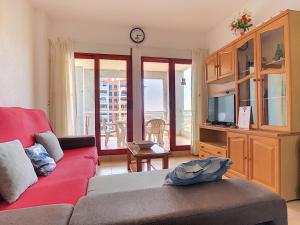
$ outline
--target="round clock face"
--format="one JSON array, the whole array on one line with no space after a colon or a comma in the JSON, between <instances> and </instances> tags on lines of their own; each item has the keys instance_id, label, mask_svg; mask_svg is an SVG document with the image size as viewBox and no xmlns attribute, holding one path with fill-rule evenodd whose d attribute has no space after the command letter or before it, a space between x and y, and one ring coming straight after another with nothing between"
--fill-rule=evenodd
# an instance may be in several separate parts
<instances>
[{"instance_id":1,"label":"round clock face","mask_svg":"<svg viewBox=\"0 0 300 225\"><path fill-rule=\"evenodd\" d=\"M140 28L133 28L130 32L130 37L133 42L138 44L143 42L145 38L145 34L143 30Z\"/></svg>"}]
</instances>

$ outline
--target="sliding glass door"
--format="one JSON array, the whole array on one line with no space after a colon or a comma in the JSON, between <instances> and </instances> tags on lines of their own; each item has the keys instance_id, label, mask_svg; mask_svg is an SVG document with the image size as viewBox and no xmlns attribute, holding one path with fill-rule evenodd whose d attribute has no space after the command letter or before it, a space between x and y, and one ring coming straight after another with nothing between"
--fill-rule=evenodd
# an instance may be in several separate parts
<instances>
[{"instance_id":1,"label":"sliding glass door","mask_svg":"<svg viewBox=\"0 0 300 225\"><path fill-rule=\"evenodd\" d=\"M190 149L191 141L191 60L166 59L142 57L143 103L143 136L145 140L152 140L167 149L176 150L186 150Z\"/></svg>"},{"instance_id":2,"label":"sliding glass door","mask_svg":"<svg viewBox=\"0 0 300 225\"><path fill-rule=\"evenodd\" d=\"M127 148L127 141L132 141L132 112L131 101L132 97L131 82L131 57L127 56L106 55L94 54L82 54L78 53L75 60L76 72L76 83L77 107L78 121L77 119L78 134L95 135L98 149L100 155L113 154L118 154L125 153Z\"/></svg>"},{"instance_id":3,"label":"sliding glass door","mask_svg":"<svg viewBox=\"0 0 300 225\"><path fill-rule=\"evenodd\" d=\"M144 62L143 67L144 71L143 75L144 99L144 140L152 140L160 144L166 148L170 148L170 125L169 94L169 66L168 62Z\"/></svg>"}]
</instances>

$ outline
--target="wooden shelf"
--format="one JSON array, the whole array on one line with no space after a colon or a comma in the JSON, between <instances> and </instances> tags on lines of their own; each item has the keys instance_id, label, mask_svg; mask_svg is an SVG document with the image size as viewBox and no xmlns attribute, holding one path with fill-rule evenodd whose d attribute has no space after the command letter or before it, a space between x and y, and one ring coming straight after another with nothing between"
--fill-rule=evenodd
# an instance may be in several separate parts
<instances>
[{"instance_id":1,"label":"wooden shelf","mask_svg":"<svg viewBox=\"0 0 300 225\"><path fill-rule=\"evenodd\" d=\"M204 125L200 125L200 128L203 129L213 130L217 131L230 132L234 132L239 133L252 135L269 137L278 138L282 136L300 135L300 132L285 132L271 131L252 129L247 130L245 129L235 128L222 126Z\"/></svg>"}]
</instances>

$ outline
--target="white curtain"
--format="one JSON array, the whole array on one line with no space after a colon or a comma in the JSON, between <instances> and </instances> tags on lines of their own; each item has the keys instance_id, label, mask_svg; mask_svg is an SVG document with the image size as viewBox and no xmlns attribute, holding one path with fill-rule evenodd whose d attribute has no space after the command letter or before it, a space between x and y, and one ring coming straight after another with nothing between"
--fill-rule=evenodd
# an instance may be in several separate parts
<instances>
[{"instance_id":1,"label":"white curtain","mask_svg":"<svg viewBox=\"0 0 300 225\"><path fill-rule=\"evenodd\" d=\"M199 151L200 142L200 138L199 125L204 122L206 117L207 97L207 89L204 76L205 66L204 61L207 54L207 50L201 49L196 49L192 51L192 140L191 153L194 155L198 155Z\"/></svg>"},{"instance_id":2,"label":"white curtain","mask_svg":"<svg viewBox=\"0 0 300 225\"><path fill-rule=\"evenodd\" d=\"M73 135L77 132L75 131L76 123L76 103L75 80L75 74L74 51L74 46L72 41L68 39L58 38L54 38L49 40L50 48L50 103L49 107L50 111L49 115L51 124L54 131L56 135L60 137L63 136Z\"/></svg>"}]
</instances>

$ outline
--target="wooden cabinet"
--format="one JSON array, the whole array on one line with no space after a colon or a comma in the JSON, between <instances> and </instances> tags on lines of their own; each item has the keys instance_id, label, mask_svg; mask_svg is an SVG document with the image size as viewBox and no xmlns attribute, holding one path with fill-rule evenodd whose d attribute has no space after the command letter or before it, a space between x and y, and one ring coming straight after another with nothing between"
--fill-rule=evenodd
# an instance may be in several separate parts
<instances>
[{"instance_id":1,"label":"wooden cabinet","mask_svg":"<svg viewBox=\"0 0 300 225\"><path fill-rule=\"evenodd\" d=\"M279 176L280 178L279 170L280 166L279 155L279 143L278 139L256 136L249 135L249 140L249 180L262 185L274 191L275 192L279 193Z\"/></svg>"},{"instance_id":2,"label":"wooden cabinet","mask_svg":"<svg viewBox=\"0 0 300 225\"><path fill-rule=\"evenodd\" d=\"M219 79L234 75L234 59L233 48L234 47L230 46L218 52L218 70L219 68L218 75L218 79Z\"/></svg>"},{"instance_id":3,"label":"wooden cabinet","mask_svg":"<svg viewBox=\"0 0 300 225\"><path fill-rule=\"evenodd\" d=\"M229 77L234 75L234 57L233 46L229 46L210 56L206 59L206 66L205 79L207 83L213 82L218 80L221 79Z\"/></svg>"},{"instance_id":4,"label":"wooden cabinet","mask_svg":"<svg viewBox=\"0 0 300 225\"><path fill-rule=\"evenodd\" d=\"M226 147L222 147L219 145L218 147L218 143L212 144L210 143L200 142L200 151L204 151L205 152L211 156L227 157L226 156Z\"/></svg>"},{"instance_id":5,"label":"wooden cabinet","mask_svg":"<svg viewBox=\"0 0 300 225\"><path fill-rule=\"evenodd\" d=\"M262 129L290 130L289 115L290 108L289 101L290 91L289 80L292 75L289 70L289 53L290 49L289 44L289 33L288 29L289 25L288 19L288 15L287 15L280 18L261 29L257 33L257 47L258 51L257 64L257 78L256 82L258 85L258 96L260 124L259 125ZM295 34L291 34L292 37Z\"/></svg>"},{"instance_id":6,"label":"wooden cabinet","mask_svg":"<svg viewBox=\"0 0 300 225\"><path fill-rule=\"evenodd\" d=\"M218 77L218 55L216 54L214 54L207 58L206 63L205 78L206 82L209 82L216 81Z\"/></svg>"},{"instance_id":7,"label":"wooden cabinet","mask_svg":"<svg viewBox=\"0 0 300 225\"><path fill-rule=\"evenodd\" d=\"M212 155L216 156L216 153L220 147L226 152L226 148L221 147L227 142L227 157L231 159L233 163L226 174L229 177L237 177L249 180L265 187L279 194L287 200L292 200L299 199L300 195L299 187L300 179L300 163L299 159L300 151L299 147L300 139L300 133L292 133L277 131L264 131L256 129L247 130L235 128L228 128L216 126L200 125L200 147L199 157L204 158ZM226 135L226 139L222 138Z\"/></svg>"},{"instance_id":8,"label":"wooden cabinet","mask_svg":"<svg viewBox=\"0 0 300 225\"><path fill-rule=\"evenodd\" d=\"M232 160L232 164L228 173L229 175L230 176L234 176L244 178L246 179L248 175L248 156L247 139L247 135L229 132L227 135L227 142L228 146L227 157L231 159Z\"/></svg>"},{"instance_id":9,"label":"wooden cabinet","mask_svg":"<svg viewBox=\"0 0 300 225\"><path fill-rule=\"evenodd\" d=\"M236 66L236 74L235 78L236 82L236 121L238 121L239 107L251 106L251 115L250 120L251 128L257 128L257 98L256 71L255 67L256 61L256 53L255 44L256 42L255 35L249 35L236 43L235 47L235 51L236 59L235 58Z\"/></svg>"},{"instance_id":10,"label":"wooden cabinet","mask_svg":"<svg viewBox=\"0 0 300 225\"><path fill-rule=\"evenodd\" d=\"M251 123L251 128L256 128L266 130L296 132L300 132L300 105L297 98L300 94L299 82L300 64L299 65L300 51L299 43L300 31L299 25L300 21L300 12L296 11L287 10L278 15L247 33L241 37L217 51L208 57L206 61L206 82L213 85L208 85L208 90L214 95L215 91L211 90L214 83L222 83L226 84L235 81L236 107L236 120L238 117L238 107L243 106L252 106ZM223 91L226 92L232 92L232 89ZM220 95L224 94L222 89L222 93L217 93Z\"/></svg>"}]
</instances>

